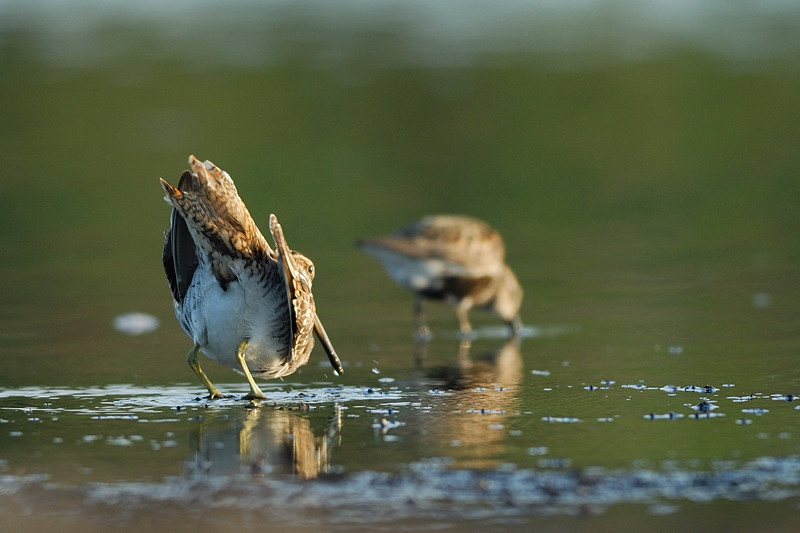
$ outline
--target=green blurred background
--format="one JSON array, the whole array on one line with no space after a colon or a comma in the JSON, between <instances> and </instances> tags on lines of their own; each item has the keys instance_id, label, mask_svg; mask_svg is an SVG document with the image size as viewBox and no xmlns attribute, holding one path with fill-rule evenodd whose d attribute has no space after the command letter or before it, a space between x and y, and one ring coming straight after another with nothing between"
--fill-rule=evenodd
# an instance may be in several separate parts
<instances>
[{"instance_id":1,"label":"green blurred background","mask_svg":"<svg viewBox=\"0 0 800 533\"><path fill-rule=\"evenodd\" d=\"M782 2L704 2L702 6L664 2L354 2L118 3L0 2L0 155L3 193L0 197L0 374L7 385L38 383L70 384L191 379L182 356L189 344L174 320L159 256L169 216L157 178L177 180L189 154L215 162L233 176L256 221L263 226L272 211L280 217L291 244L317 262L316 294L321 314L344 359L369 361L369 347L410 339L410 297L390 284L378 265L353 248L356 237L383 233L426 213L457 212L485 218L502 232L527 294L522 316L531 324L575 324L583 334L560 342L558 358L587 357L589 352L614 352L630 359L673 345L702 347L673 363L686 370L700 357L721 368L768 375L794 365L798 347L800 148L800 8ZM163 324L155 333L131 339L110 328L114 315L133 310L154 314ZM452 317L442 310L440 326L451 328Z\"/></svg>"},{"instance_id":2,"label":"green blurred background","mask_svg":"<svg viewBox=\"0 0 800 533\"><path fill-rule=\"evenodd\" d=\"M0 387L6 394L2 469L16 475L45 471L81 483L165 475L185 469L190 412L179 420L172 407L190 401L167 385L203 389L184 361L190 343L175 321L160 258L169 215L157 178L176 181L192 153L229 171L257 223L264 227L271 212L279 216L291 245L315 260L317 307L347 371L334 381L318 348L313 362L279 386L389 387L379 377L395 378L405 405L394 416L405 423L382 441L367 403L346 396L340 401L354 407L334 458L348 472L391 470L432 457L452 457L459 467L543 468L530 447L550 447L546 460L564 458L563 469L665 467L704 469L713 461L797 456L796 408L776 395L800 394L800 237L800 4L778 0L678 2L673 0L475 1L136 1L0 0ZM519 380L506 389L432 394L413 368L411 296L391 284L379 265L353 247L360 236L383 234L423 214L465 213L489 220L505 237L509 260L526 291L522 319L543 335L523 340ZM619 523L748 530L768 514L788 532L795 525L796 489L791 476L779 501L686 503L691 494L666 495L683 513L618 505L592 522L570 516L529 518L543 527L580 526L619 531ZM84 446L84 436L115 431L176 438L168 456L138 445L127 462L114 450ZM436 337L427 350L431 367L452 363L457 352L454 316L441 305L428 310ZM128 414L147 409L136 390L159 398L164 427L89 419L109 406ZM711 396L725 416L703 421L689 420L697 393L668 394L659 388L667 384L723 387ZM131 311L149 313L162 322L155 332L131 337L112 328L113 317ZM211 362L203 362L211 378L227 391L243 379ZM57 401L62 422L27 417L32 407L44 411ZM744 414L738 401L751 393L751 407L772 409L768 416ZM469 406L502 412L496 419L461 415ZM676 412L687 416L675 422L646 420L646 414ZM471 355L500 347L499 339L480 339ZM93 517L68 494L60 506ZM478 328L499 324L495 318L473 313ZM578 417L584 424L552 424L548 417ZM32 505L23 496L21 522L29 523ZM47 491L36 508L50 511L54 497ZM224 416L245 417L243 409L222 405ZM306 415L321 424L332 405ZM75 395L47 391L50 386L75 387ZM451 441L473 436L474 444L454 448ZM98 466L92 475L74 471L77 465ZM93 401L82 387L96 385ZM41 524L59 525L42 512Z\"/></svg>"}]
</instances>

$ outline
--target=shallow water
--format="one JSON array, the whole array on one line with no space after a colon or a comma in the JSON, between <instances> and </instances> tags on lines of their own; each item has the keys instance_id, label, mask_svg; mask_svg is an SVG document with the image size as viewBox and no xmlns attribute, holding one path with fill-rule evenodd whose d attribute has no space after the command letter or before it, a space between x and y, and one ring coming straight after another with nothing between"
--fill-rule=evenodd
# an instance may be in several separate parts
<instances>
[{"instance_id":1,"label":"shallow water","mask_svg":"<svg viewBox=\"0 0 800 533\"><path fill-rule=\"evenodd\" d=\"M516 16L507 34L471 15L455 20L441 33L430 29L431 6L421 1L422 12L336 12L331 19L276 3L260 10L219 13L210 1L197 18L171 11L104 18L104 10L49 11L42 19L29 9L4 18L0 30L0 158L4 163L0 211L0 524L3 530L239 530L260 527L291 531L504 530L516 525L539 530L702 529L710 531L793 530L800 502L799 451L800 256L798 196L800 89L794 13L720 7L711 32L676 16L660 21L656 1L639 27L599 9L554 11L543 5ZM203 367L228 399L210 402L184 359L190 344L174 319L159 255L169 215L156 178L177 178L191 152L230 171L256 220L263 227L271 211L279 215L289 240L316 262L315 296L321 317L346 370L336 377L319 347L306 367L283 380L259 383L269 399L257 407L239 398L249 390L240 376L203 358ZM355 238L385 233L425 213L458 212L485 218L503 233L511 264L525 289L523 338L511 342L495 318L474 311L476 339L460 342L451 310L433 303L427 310L434 336L426 346L412 340L411 295L392 285L377 263L354 249ZM524 31L531 15L542 32Z\"/></svg>"}]
</instances>

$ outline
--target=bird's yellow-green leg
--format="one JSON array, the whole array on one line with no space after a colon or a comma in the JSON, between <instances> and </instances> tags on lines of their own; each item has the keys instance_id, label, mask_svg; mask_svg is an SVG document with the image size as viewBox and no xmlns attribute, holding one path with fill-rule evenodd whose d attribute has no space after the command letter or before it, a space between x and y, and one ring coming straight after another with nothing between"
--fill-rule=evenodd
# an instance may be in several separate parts
<instances>
[{"instance_id":1,"label":"bird's yellow-green leg","mask_svg":"<svg viewBox=\"0 0 800 533\"><path fill-rule=\"evenodd\" d=\"M457 305L455 310L459 324L459 337L462 339L469 339L473 338L473 333L470 321L469 320L468 312L471 306L471 302L469 302L465 299L458 305Z\"/></svg>"},{"instance_id":2,"label":"bird's yellow-green leg","mask_svg":"<svg viewBox=\"0 0 800 533\"><path fill-rule=\"evenodd\" d=\"M198 354L200 348L198 344L195 344L191 350L187 353L187 362L195 373L201 380L209 392L208 399L218 399L224 397L219 391L211 382L200 366L198 359Z\"/></svg>"},{"instance_id":3,"label":"bird's yellow-green leg","mask_svg":"<svg viewBox=\"0 0 800 533\"><path fill-rule=\"evenodd\" d=\"M245 353L250 339L244 339L238 347L236 355L243 372L249 383L251 392L243 398L251 400L260 399L266 399L266 397L255 382L250 372L245 359Z\"/></svg>"}]
</instances>

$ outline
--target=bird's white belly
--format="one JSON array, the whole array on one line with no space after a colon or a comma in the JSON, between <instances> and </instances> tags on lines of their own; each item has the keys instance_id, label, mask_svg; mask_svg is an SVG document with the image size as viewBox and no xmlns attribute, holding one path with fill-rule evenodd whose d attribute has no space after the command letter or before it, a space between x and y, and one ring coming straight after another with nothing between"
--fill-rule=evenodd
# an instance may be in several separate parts
<instances>
[{"instance_id":1,"label":"bird's white belly","mask_svg":"<svg viewBox=\"0 0 800 533\"><path fill-rule=\"evenodd\" d=\"M249 341L244 356L252 376L268 378L280 376L291 351L290 317L285 293L280 286L265 288L254 283L234 281L228 284L227 290L223 290L209 271L207 275L196 276L187 294L182 310L190 328L187 332L200 347L204 354L219 363L241 372L241 367L237 358L237 350L244 340Z\"/></svg>"},{"instance_id":2,"label":"bird's white belly","mask_svg":"<svg viewBox=\"0 0 800 533\"><path fill-rule=\"evenodd\" d=\"M440 288L442 278L448 274L448 263L442 260L434 259L423 259L409 256L389 250L378 248L367 250L382 262L389 276L399 285L415 291Z\"/></svg>"}]
</instances>

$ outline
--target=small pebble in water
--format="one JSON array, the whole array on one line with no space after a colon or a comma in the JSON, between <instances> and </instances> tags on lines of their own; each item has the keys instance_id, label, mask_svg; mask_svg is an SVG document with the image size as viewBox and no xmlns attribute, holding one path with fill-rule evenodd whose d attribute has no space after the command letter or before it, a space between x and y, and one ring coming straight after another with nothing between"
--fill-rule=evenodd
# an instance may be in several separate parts
<instances>
[{"instance_id":1,"label":"small pebble in water","mask_svg":"<svg viewBox=\"0 0 800 533\"><path fill-rule=\"evenodd\" d=\"M771 294L763 292L759 292L754 294L751 300L754 307L761 309L767 308L771 306L772 299Z\"/></svg>"},{"instance_id":2,"label":"small pebble in water","mask_svg":"<svg viewBox=\"0 0 800 533\"><path fill-rule=\"evenodd\" d=\"M155 331L159 326L159 320L154 316L146 313L136 312L132 312L115 316L112 322L113 328L122 333L132 336L137 336Z\"/></svg>"}]
</instances>

